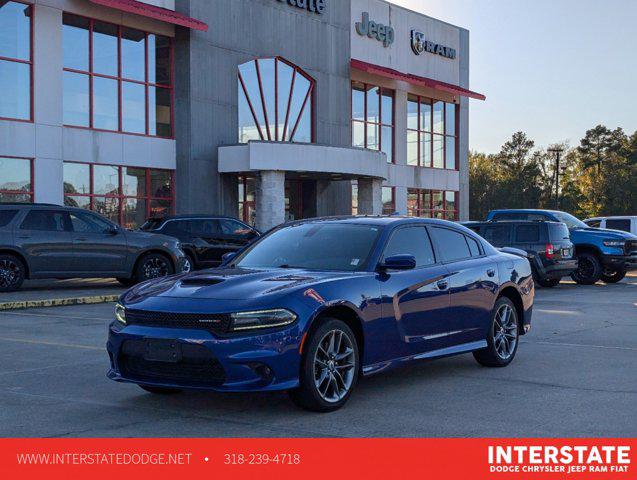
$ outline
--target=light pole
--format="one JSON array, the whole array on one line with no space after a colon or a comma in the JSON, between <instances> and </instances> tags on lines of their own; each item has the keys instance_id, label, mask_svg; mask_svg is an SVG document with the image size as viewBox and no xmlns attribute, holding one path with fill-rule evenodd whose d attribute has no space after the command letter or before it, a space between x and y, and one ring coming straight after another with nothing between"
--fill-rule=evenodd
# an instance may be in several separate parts
<instances>
[{"instance_id":1,"label":"light pole","mask_svg":"<svg viewBox=\"0 0 637 480\"><path fill-rule=\"evenodd\" d=\"M560 164L561 156L564 151L564 147L554 147L556 148L551 148L546 151L556 154L555 177L555 201L556 209L559 209L559 204L560 172Z\"/></svg>"}]
</instances>

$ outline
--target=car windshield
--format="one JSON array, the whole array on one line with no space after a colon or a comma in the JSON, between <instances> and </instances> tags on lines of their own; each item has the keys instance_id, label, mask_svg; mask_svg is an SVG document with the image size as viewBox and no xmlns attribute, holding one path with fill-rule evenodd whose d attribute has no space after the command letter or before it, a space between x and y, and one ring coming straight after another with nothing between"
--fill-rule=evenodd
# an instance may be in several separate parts
<instances>
[{"instance_id":1,"label":"car windshield","mask_svg":"<svg viewBox=\"0 0 637 480\"><path fill-rule=\"evenodd\" d=\"M362 269L365 265L380 231L379 227L368 225L360 225L337 223L307 223L283 227L272 232L243 253L231 265L247 269L299 268L314 270L326 270L353 271Z\"/></svg>"},{"instance_id":2,"label":"car windshield","mask_svg":"<svg viewBox=\"0 0 637 480\"><path fill-rule=\"evenodd\" d=\"M151 218L146 221L139 229L143 231L149 231L154 230L160 227L162 223L162 219Z\"/></svg>"},{"instance_id":3,"label":"car windshield","mask_svg":"<svg viewBox=\"0 0 637 480\"><path fill-rule=\"evenodd\" d=\"M575 228L589 228L586 224L572 215L564 212L554 212L555 216L570 229Z\"/></svg>"}]
</instances>

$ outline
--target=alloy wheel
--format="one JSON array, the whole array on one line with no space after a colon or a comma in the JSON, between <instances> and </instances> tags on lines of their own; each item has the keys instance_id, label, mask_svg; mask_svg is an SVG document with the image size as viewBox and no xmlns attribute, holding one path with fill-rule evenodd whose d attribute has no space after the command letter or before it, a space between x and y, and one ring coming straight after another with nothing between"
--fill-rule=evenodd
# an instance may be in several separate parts
<instances>
[{"instance_id":1,"label":"alloy wheel","mask_svg":"<svg viewBox=\"0 0 637 480\"><path fill-rule=\"evenodd\" d=\"M20 267L17 263L12 260L8 259L3 259L0 263L0 287L7 288L12 286L16 284L20 277Z\"/></svg>"},{"instance_id":2,"label":"alloy wheel","mask_svg":"<svg viewBox=\"0 0 637 480\"><path fill-rule=\"evenodd\" d=\"M187 257L186 257L183 262L182 272L185 273L190 273L192 270L193 269L192 264L189 258Z\"/></svg>"},{"instance_id":3,"label":"alloy wheel","mask_svg":"<svg viewBox=\"0 0 637 480\"><path fill-rule=\"evenodd\" d=\"M493 343L499 357L503 360L508 360L514 354L518 339L518 328L516 318L513 309L510 305L505 304L500 306L495 316L494 325Z\"/></svg>"},{"instance_id":4,"label":"alloy wheel","mask_svg":"<svg viewBox=\"0 0 637 480\"><path fill-rule=\"evenodd\" d=\"M144 263L143 268L144 274L146 279L151 279L166 276L169 274L169 267L166 261L159 257L151 257Z\"/></svg>"},{"instance_id":5,"label":"alloy wheel","mask_svg":"<svg viewBox=\"0 0 637 480\"><path fill-rule=\"evenodd\" d=\"M591 260L585 257L579 260L578 269L577 274L582 278L588 278L594 276L595 268Z\"/></svg>"},{"instance_id":6,"label":"alloy wheel","mask_svg":"<svg viewBox=\"0 0 637 480\"><path fill-rule=\"evenodd\" d=\"M341 330L331 330L324 335L319 344L314 357L314 381L319 394L324 401L331 403L335 403L343 399L348 393L351 388L355 376L356 358L354 347L351 338Z\"/></svg>"}]
</instances>

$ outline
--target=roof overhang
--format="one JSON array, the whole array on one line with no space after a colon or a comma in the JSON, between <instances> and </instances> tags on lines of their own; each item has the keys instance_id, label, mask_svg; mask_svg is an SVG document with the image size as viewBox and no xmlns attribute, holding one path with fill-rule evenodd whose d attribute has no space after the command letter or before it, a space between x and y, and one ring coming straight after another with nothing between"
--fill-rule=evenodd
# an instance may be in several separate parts
<instances>
[{"instance_id":1,"label":"roof overhang","mask_svg":"<svg viewBox=\"0 0 637 480\"><path fill-rule=\"evenodd\" d=\"M482 94L451 84L428 78L399 72L390 68L376 65L354 59L351 59L351 67L357 70L372 74L403 81L415 85L430 88L452 94L482 100L486 100L486 96Z\"/></svg>"},{"instance_id":2,"label":"roof overhang","mask_svg":"<svg viewBox=\"0 0 637 480\"><path fill-rule=\"evenodd\" d=\"M119 10L127 13L134 14L160 21L197 30L204 31L208 31L208 25L203 22L174 11L145 3L135 0L88 0L92 3Z\"/></svg>"}]
</instances>

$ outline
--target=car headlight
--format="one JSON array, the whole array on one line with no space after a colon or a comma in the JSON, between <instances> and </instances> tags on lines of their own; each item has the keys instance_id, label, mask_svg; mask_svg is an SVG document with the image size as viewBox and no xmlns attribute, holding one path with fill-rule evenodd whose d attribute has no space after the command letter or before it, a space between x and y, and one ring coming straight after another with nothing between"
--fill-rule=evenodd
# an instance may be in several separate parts
<instances>
[{"instance_id":1,"label":"car headlight","mask_svg":"<svg viewBox=\"0 0 637 480\"><path fill-rule=\"evenodd\" d=\"M614 247L623 248L625 244L625 241L621 240L605 240L604 239L603 244L608 247Z\"/></svg>"},{"instance_id":2,"label":"car headlight","mask_svg":"<svg viewBox=\"0 0 637 480\"><path fill-rule=\"evenodd\" d=\"M124 306L119 303L117 303L115 307L115 316L116 320L125 325L126 323L126 310Z\"/></svg>"},{"instance_id":3,"label":"car headlight","mask_svg":"<svg viewBox=\"0 0 637 480\"><path fill-rule=\"evenodd\" d=\"M297 315L290 311L285 309L274 309L270 310L265 310L233 313L230 315L232 320L231 331L243 331L257 329L273 328L290 325L297 319Z\"/></svg>"}]
</instances>

